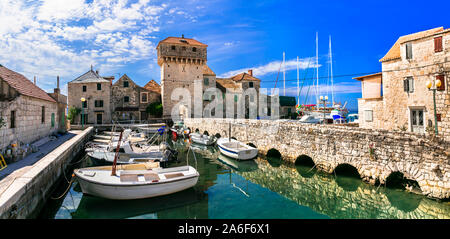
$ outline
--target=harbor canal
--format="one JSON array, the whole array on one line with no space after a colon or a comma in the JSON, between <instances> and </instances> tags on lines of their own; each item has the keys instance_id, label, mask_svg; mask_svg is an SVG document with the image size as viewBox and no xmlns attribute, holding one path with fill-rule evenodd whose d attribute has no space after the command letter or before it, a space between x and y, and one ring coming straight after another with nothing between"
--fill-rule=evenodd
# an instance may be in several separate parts
<instances>
[{"instance_id":1,"label":"harbor canal","mask_svg":"<svg viewBox=\"0 0 450 239\"><path fill-rule=\"evenodd\" d=\"M77 182L72 184L67 194L59 199L48 199L38 218L72 219L83 218L103 218L184 219L207 218L254 218L258 219L279 218L319 219L326 218L384 218L388 219L401 218L421 219L436 218L450 218L450 202L434 200L399 189L373 186L362 182L361 179L347 175L331 175L317 171L310 166L292 165L275 158L260 157L250 161L239 162L221 155L215 147L197 146L189 150L185 142L179 140L172 144L179 150L179 162L170 163L170 167L188 164L197 168L200 174L199 180L195 187L173 194L155 198L121 201L110 200L83 195ZM63 179L54 193L53 198L60 196L68 188L68 183ZM86 167L93 163L85 155L75 167Z\"/></svg>"}]
</instances>

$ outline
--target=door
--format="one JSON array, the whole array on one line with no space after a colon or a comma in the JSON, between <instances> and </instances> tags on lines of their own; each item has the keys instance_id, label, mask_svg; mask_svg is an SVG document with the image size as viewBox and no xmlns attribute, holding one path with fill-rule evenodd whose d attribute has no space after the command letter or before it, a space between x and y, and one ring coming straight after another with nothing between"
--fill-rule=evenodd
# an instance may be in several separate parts
<instances>
[{"instance_id":1,"label":"door","mask_svg":"<svg viewBox=\"0 0 450 239\"><path fill-rule=\"evenodd\" d=\"M424 133L424 113L423 109L413 109L412 108L410 117L411 124L411 128L412 132L420 133Z\"/></svg>"},{"instance_id":2,"label":"door","mask_svg":"<svg viewBox=\"0 0 450 239\"><path fill-rule=\"evenodd\" d=\"M97 124L102 124L102 114L97 114Z\"/></svg>"}]
</instances>

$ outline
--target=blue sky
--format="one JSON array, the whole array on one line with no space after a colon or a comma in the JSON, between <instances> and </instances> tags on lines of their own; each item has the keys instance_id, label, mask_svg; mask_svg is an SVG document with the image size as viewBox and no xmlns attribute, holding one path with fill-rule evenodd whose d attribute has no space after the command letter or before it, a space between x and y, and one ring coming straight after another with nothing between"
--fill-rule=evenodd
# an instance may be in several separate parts
<instances>
[{"instance_id":1,"label":"blue sky","mask_svg":"<svg viewBox=\"0 0 450 239\"><path fill-rule=\"evenodd\" d=\"M127 0L73 0L64 2L56 0L29 1L21 0L1 0L0 5L0 59L0 63L32 79L35 74L38 78L38 86L49 91L55 87L56 75L60 75L63 85L89 70L91 63L103 75L113 75L117 77L125 73L142 86L152 78L160 83L160 69L156 62L156 44L168 36L182 36L196 39L208 45L208 64L219 77L254 68L254 74L262 80L262 87L270 88L274 87L283 51L286 52L286 61L290 63L286 76L289 95L296 95L296 70L294 62L297 56L307 65L308 59L315 56L315 39L317 31L319 38L319 76L321 85L325 85L328 72L328 39L331 34L332 40L334 81L337 101L348 102L348 108L357 109L357 98L361 96L359 83L350 76L338 77L344 75L354 75L376 72L382 70L379 61L400 36L440 26L449 27L448 1L438 1L428 4L410 1L255 1L218 0L200 1L195 0L173 1ZM300 78L313 78L313 69L301 69ZM282 73L276 87L282 86ZM305 99L301 97L302 104Z\"/></svg>"}]
</instances>

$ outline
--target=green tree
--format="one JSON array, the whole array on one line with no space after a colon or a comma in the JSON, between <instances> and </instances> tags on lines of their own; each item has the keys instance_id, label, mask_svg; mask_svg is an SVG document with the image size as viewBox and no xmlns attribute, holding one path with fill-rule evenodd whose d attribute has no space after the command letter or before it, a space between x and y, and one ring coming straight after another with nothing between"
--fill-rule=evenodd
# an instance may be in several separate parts
<instances>
[{"instance_id":1,"label":"green tree","mask_svg":"<svg viewBox=\"0 0 450 239\"><path fill-rule=\"evenodd\" d=\"M156 117L161 117L163 113L162 103L160 102L153 102L148 105L146 109L146 112Z\"/></svg>"},{"instance_id":2,"label":"green tree","mask_svg":"<svg viewBox=\"0 0 450 239\"><path fill-rule=\"evenodd\" d=\"M81 110L80 108L70 107L68 111L68 115L67 117L70 121L70 123L75 123L73 122L75 118L79 113L80 115Z\"/></svg>"}]
</instances>

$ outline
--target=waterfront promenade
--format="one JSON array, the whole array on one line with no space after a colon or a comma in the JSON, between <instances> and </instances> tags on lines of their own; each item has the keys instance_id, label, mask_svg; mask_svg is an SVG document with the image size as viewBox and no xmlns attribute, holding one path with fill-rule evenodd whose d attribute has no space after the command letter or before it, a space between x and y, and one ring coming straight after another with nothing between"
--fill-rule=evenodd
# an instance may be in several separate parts
<instances>
[{"instance_id":1,"label":"waterfront promenade","mask_svg":"<svg viewBox=\"0 0 450 239\"><path fill-rule=\"evenodd\" d=\"M89 127L83 131L75 130L53 141L50 141L40 147L38 152L29 155L22 160L11 164L5 169L0 172L0 218L27 218L31 217L38 212L40 208L50 196L54 184L63 174L72 159L83 149L85 144L93 133L93 128Z\"/></svg>"}]
</instances>

